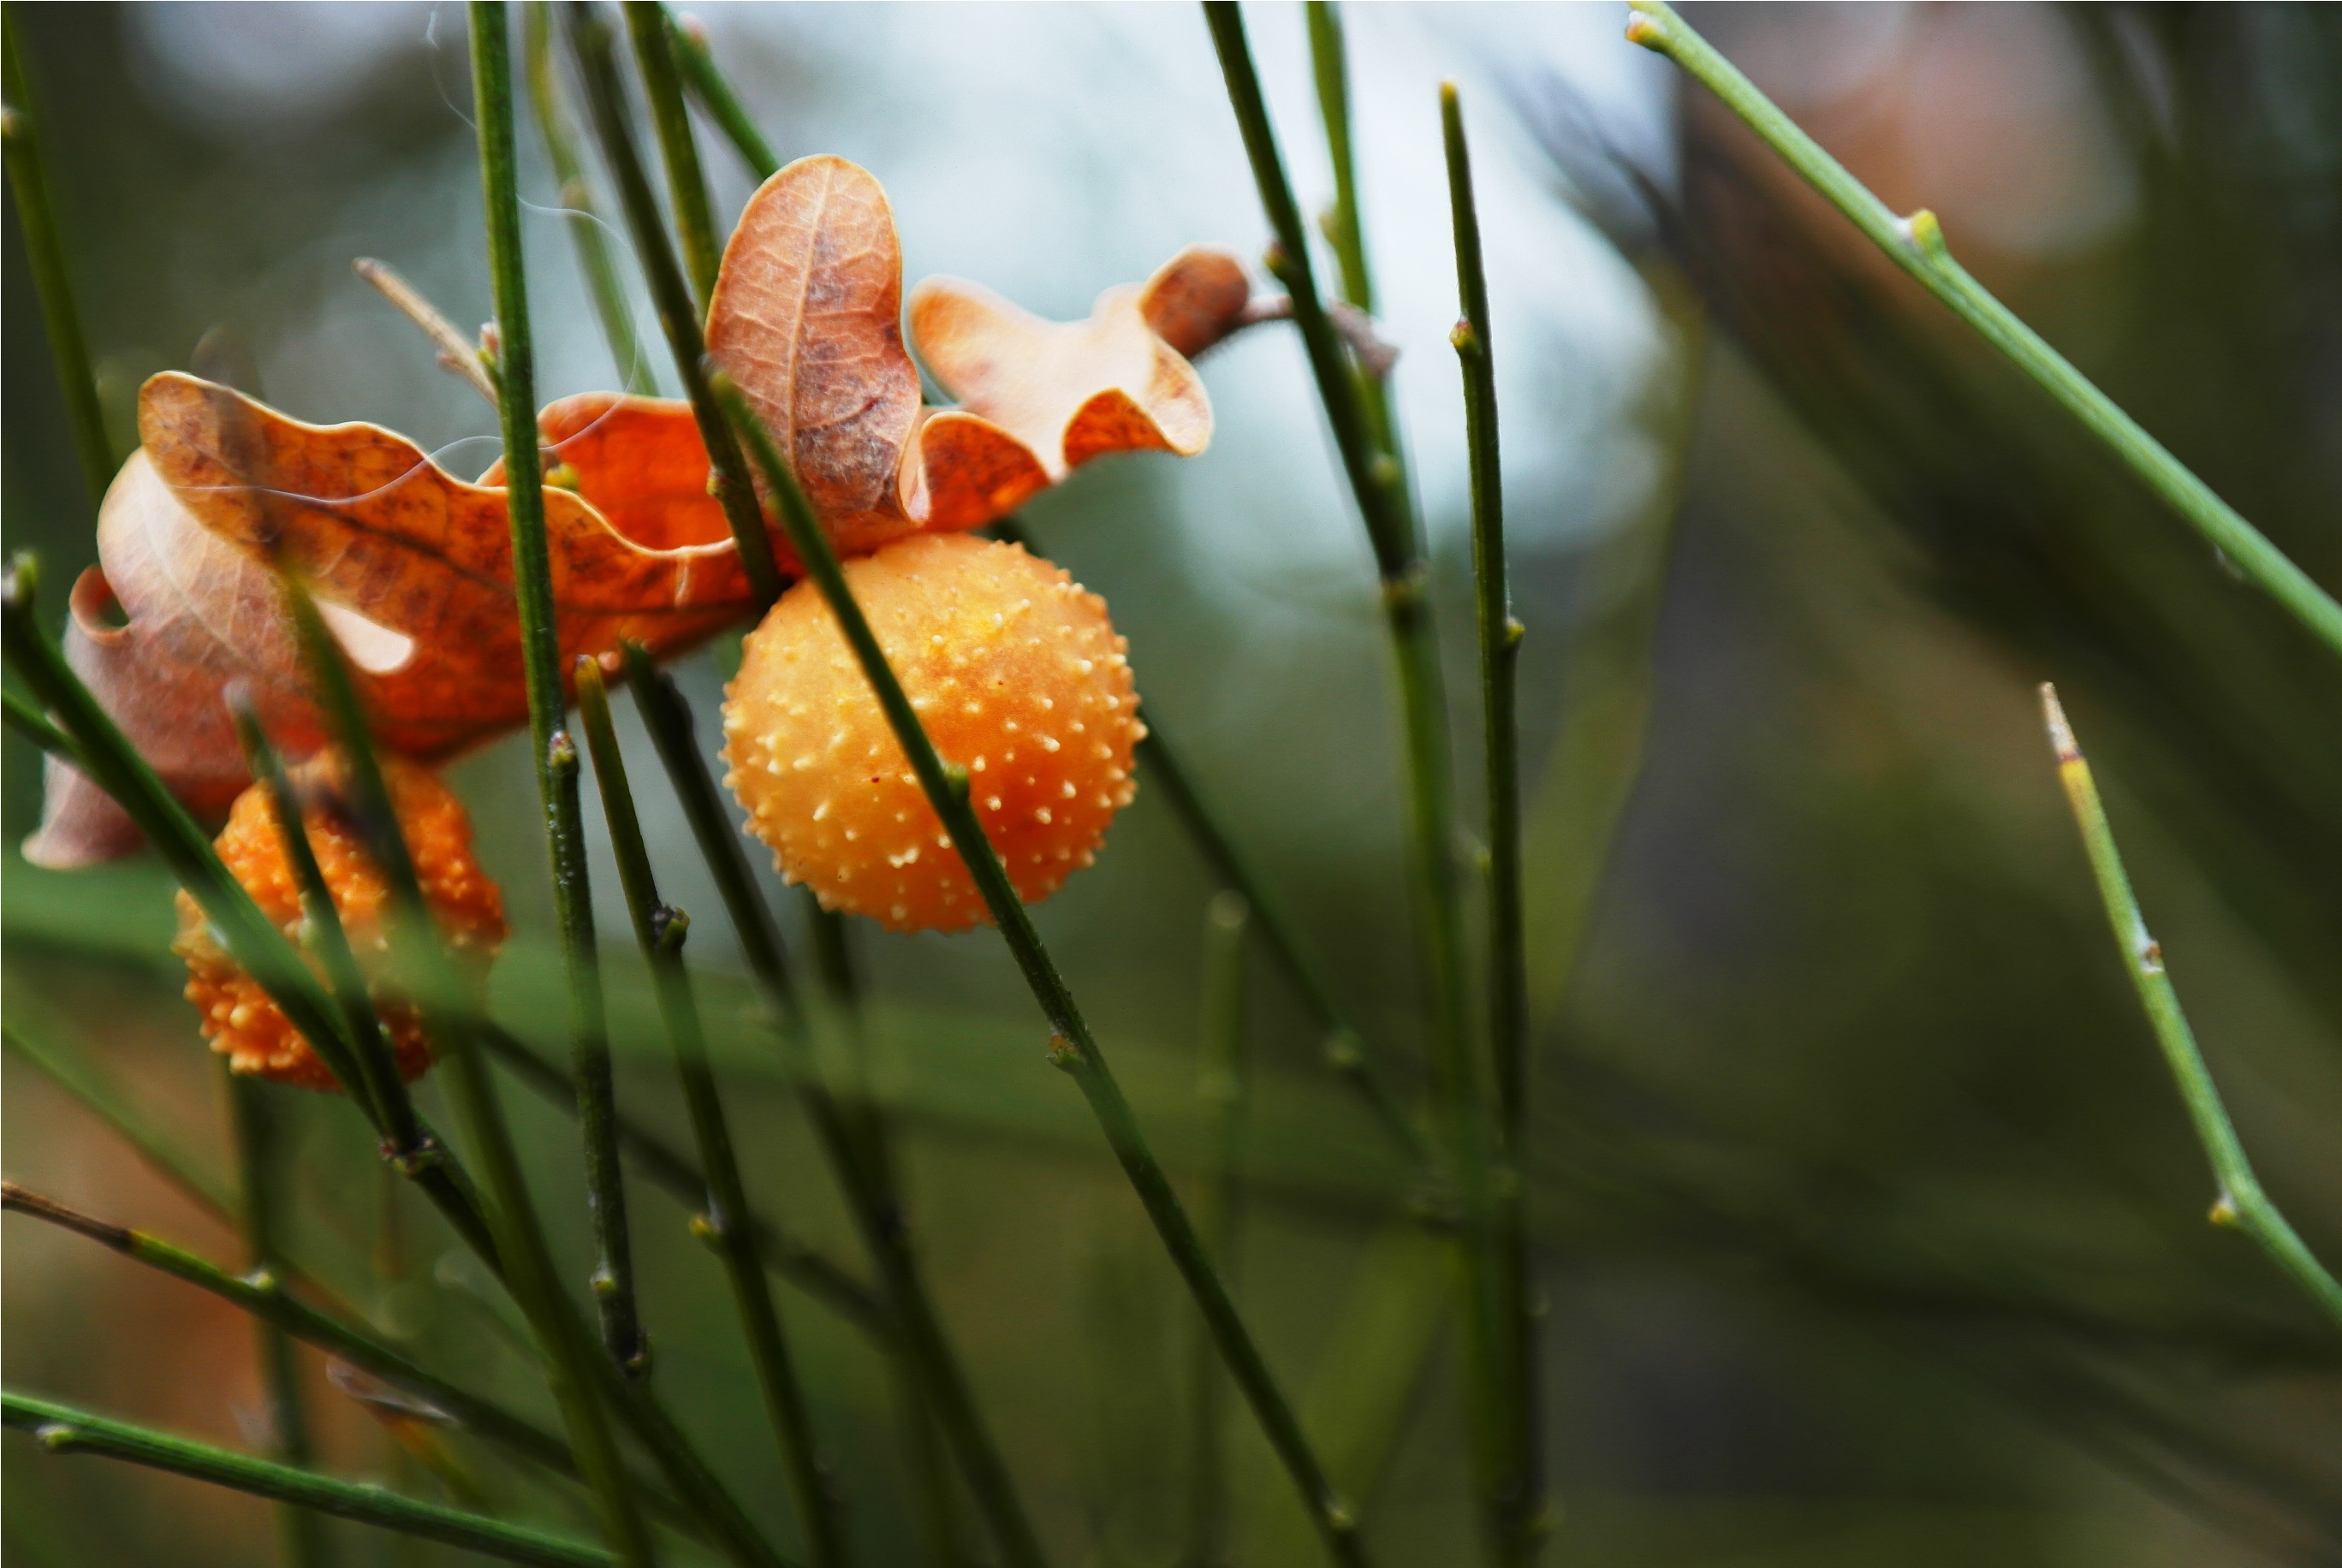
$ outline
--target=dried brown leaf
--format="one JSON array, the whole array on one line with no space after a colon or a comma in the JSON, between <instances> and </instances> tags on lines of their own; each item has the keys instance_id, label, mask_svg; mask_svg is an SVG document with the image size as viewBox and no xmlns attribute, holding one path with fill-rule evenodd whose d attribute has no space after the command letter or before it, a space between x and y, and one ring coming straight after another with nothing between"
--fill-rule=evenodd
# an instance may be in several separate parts
<instances>
[{"instance_id":1,"label":"dried brown leaf","mask_svg":"<svg viewBox=\"0 0 2342 1568\"><path fill-rule=\"evenodd\" d=\"M411 758L435 762L519 725L526 717L505 491L454 479L405 438L370 425L310 426L218 385L173 372L149 380L140 396L143 446L108 494L99 529L100 566L75 586L67 655L167 784L200 815L216 818L248 778L221 694L228 681L245 681L278 743L295 756L322 741L270 563L303 578L344 647L383 744ZM579 488L545 491L562 668L581 653L605 654L629 637L665 655L678 652L740 617L752 600L721 513L706 496L706 456L681 405L606 396L555 404L543 417L556 456L568 462ZM87 864L135 848L136 833L92 784L60 768L27 855L51 865Z\"/></svg>"},{"instance_id":2,"label":"dried brown leaf","mask_svg":"<svg viewBox=\"0 0 2342 1568\"><path fill-rule=\"evenodd\" d=\"M802 158L776 173L751 197L727 245L708 314L707 344L795 464L798 479L842 554L860 554L916 529L896 492L900 459L920 414L918 377L901 338L901 260L893 215L883 189L869 173L840 157Z\"/></svg>"}]
</instances>

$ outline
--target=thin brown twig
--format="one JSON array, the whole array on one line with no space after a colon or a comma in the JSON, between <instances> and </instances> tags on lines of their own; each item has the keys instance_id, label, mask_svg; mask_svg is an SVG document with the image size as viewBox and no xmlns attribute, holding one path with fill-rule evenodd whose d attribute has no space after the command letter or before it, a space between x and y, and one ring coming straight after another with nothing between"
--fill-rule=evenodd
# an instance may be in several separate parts
<instances>
[{"instance_id":1,"label":"thin brown twig","mask_svg":"<svg viewBox=\"0 0 2342 1568\"><path fill-rule=\"evenodd\" d=\"M353 271L384 295L394 305L430 338L438 350L437 363L464 380L493 407L497 405L497 390L483 362L480 349L395 269L375 258L360 257L353 259Z\"/></svg>"}]
</instances>

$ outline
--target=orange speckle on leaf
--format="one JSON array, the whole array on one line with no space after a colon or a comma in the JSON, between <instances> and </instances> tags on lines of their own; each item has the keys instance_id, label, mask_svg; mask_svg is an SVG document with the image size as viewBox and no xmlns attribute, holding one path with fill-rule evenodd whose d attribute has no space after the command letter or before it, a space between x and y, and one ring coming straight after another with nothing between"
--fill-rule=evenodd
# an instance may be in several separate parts
<instances>
[{"instance_id":1,"label":"orange speckle on leaf","mask_svg":"<svg viewBox=\"0 0 2342 1568\"><path fill-rule=\"evenodd\" d=\"M1054 893L1072 869L1090 862L1116 813L1136 794L1128 777L1134 744L1145 734L1126 658L1102 600L1022 547L958 534L914 536L844 564L846 580L888 658L945 760L979 771L1013 732L1078 716L1100 744L1047 751L1016 774L988 774L975 810L1022 899L1036 904ZM728 782L787 878L810 884L826 907L867 914L896 930L964 930L986 918L984 905L958 854L921 854L921 845L949 844L819 590L806 582L792 588L748 638L724 712ZM936 700L953 690L983 693L980 705Z\"/></svg>"},{"instance_id":2,"label":"orange speckle on leaf","mask_svg":"<svg viewBox=\"0 0 2342 1568\"><path fill-rule=\"evenodd\" d=\"M385 767L396 814L413 856L426 903L460 969L481 974L507 934L498 890L473 857L469 820L460 801L435 775L414 764L385 757ZM189 966L185 997L197 1007L203 1034L236 1071L316 1090L337 1087L328 1069L259 986L232 958L190 894L177 894L179 931L172 948ZM350 944L371 979L385 952L387 886L367 856L344 793L344 772L338 757L327 753L294 770L293 784L303 803L303 821ZM271 921L306 954L311 951L298 884L286 853L274 801L265 785L255 784L237 797L215 844L225 864ZM405 1078L419 1077L432 1061L420 1021L410 1004L377 994L377 1003Z\"/></svg>"}]
</instances>

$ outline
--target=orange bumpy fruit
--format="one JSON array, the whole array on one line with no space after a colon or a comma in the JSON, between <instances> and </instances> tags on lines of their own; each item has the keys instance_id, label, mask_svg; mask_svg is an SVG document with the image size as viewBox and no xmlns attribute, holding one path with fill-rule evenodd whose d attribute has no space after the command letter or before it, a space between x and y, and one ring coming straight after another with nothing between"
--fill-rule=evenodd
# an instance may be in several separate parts
<instances>
[{"instance_id":1,"label":"orange bumpy fruit","mask_svg":"<svg viewBox=\"0 0 2342 1568\"><path fill-rule=\"evenodd\" d=\"M1072 871L1090 864L1116 813L1133 798L1132 748L1144 735L1123 638L1114 633L1104 601L1022 547L963 534L921 534L844 563L846 579L942 757L968 770L971 802L1021 899L1032 904L1051 895ZM727 782L788 880L810 884L826 908L868 914L894 930L964 930L990 917L968 872L926 799L853 653L816 585L797 583L744 643L742 664L724 708Z\"/></svg>"},{"instance_id":2,"label":"orange bumpy fruit","mask_svg":"<svg viewBox=\"0 0 2342 1568\"><path fill-rule=\"evenodd\" d=\"M387 756L383 763L395 813L410 849L425 901L461 971L476 981L507 934L498 890L473 857L469 820L460 801L433 774ZM199 1010L203 1034L236 1071L314 1089L337 1087L329 1070L251 976L236 964L189 894L178 894L179 932L172 948L189 966L185 996ZM291 774L306 831L343 926L363 970L375 979L386 955L387 886L367 855L345 794L345 769L337 755L326 753L301 765ZM239 794L215 845L224 862L268 918L306 954L311 946L296 880L286 854L273 796L265 784L255 784ZM432 1057L414 1007L392 997L376 998L402 1074L411 1082L428 1068Z\"/></svg>"}]
</instances>

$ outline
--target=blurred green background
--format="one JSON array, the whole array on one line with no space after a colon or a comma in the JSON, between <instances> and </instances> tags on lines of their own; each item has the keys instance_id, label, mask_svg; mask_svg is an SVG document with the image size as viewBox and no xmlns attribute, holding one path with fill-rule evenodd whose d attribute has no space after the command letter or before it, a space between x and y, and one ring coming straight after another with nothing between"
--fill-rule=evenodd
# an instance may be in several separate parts
<instances>
[{"instance_id":1,"label":"blurred green background","mask_svg":"<svg viewBox=\"0 0 2342 1568\"><path fill-rule=\"evenodd\" d=\"M1443 338L1455 309L1433 86L1463 82L1482 166L1516 552L1539 1022L1529 1155L1561 1563L2267 1564L2342 1561L2342 1343L2247 1243L2203 1223L2213 1193L2121 970L2057 788L2032 688L2055 679L2106 788L2135 879L2241 1132L2268 1187L2314 1249L2342 1260L2342 670L1716 109L1624 41L1612 6L1359 7L1348 16L1368 240L1436 550L1466 799L1476 745L1456 373ZM1957 251L1996 289L2315 576L2342 585L2342 8L2303 6L1757 6L1693 8L1715 41L1898 210L1933 206ZM117 449L126 451L136 385L226 326L249 353L272 401L304 419L374 419L475 474L494 457L489 414L348 270L373 255L404 270L459 322L488 314L461 10L452 5L80 5L27 7L18 22L52 185ZM1131 643L1146 714L1172 735L1378 1048L1420 1079L1389 689L1368 554L1337 480L1297 345L1282 328L1248 334L1205 365L1218 433L1186 464L1153 456L1086 469L1026 516L1045 550L1109 601ZM915 1221L949 1326L1057 1559L1150 1565L1176 1560L1183 1538L1190 1306L991 934L923 939L857 931L877 1006L881 1093L898 1109ZM1046 315L1209 239L1256 255L1266 239L1200 16L1190 7L741 5L706 17L723 65L784 157L835 151L867 165L890 189L907 275L975 277ZM1308 1015L1257 953L1240 1295L1323 1433L1388 1563L1466 1560L1472 1540L1456 1361L1438 1252L1408 1218L1407 1172L1323 1065ZM102 1075L206 1171L228 1171L218 1086L165 954L167 883L146 861L69 876L31 871L15 855L38 809L38 766L11 737L5 797L6 1009L13 1028ZM13 1218L4 1234L8 1384L243 1446L255 1440L249 1334L233 1312L72 1238ZM1099 864L1039 913L1145 1119L1184 1178L1200 1147L1194 1079L1203 910L1213 883L1144 780ZM299 1124L296 1251L433 1362L544 1409L541 1387L509 1353L430 1213L392 1188L347 1104L285 1095ZM22 1563L245 1563L273 1540L265 1504L95 1460L55 1460L10 1437L5 1549ZM662 1385L786 1540L792 1528L715 1261L686 1233L684 1209L638 1184L638 1252ZM12 210L5 249L5 527L9 548L38 548L54 616L92 531ZM856 1258L851 1229L741 990L720 919L694 929L728 1087L759 1202L837 1255ZM235 1241L13 1053L4 1087L9 1174L102 1214L231 1259ZM784 1301L866 1562L923 1559L884 1364L803 1294ZM499 1014L559 1047L549 899L522 747L510 740L463 761L454 776L519 933L495 984ZM526 217L546 397L616 384L559 218ZM626 1105L679 1137L684 1121L597 841ZM1330 195L1296 6L1247 9L1277 121L1305 202ZM1281 1478L1241 1413L1231 1421L1244 1563L1315 1562ZM570 1125L515 1085L510 1095L569 1273L587 1271ZM325 1463L449 1494L309 1363ZM670 895L717 907L630 713L621 715ZM485 1450L449 1440L489 1499L575 1528ZM428 1563L457 1555L336 1526L348 1563ZM750 177L711 135L702 146L736 209ZM551 207L541 151L524 129L525 195ZM679 670L710 712L720 676L706 655Z\"/></svg>"}]
</instances>

